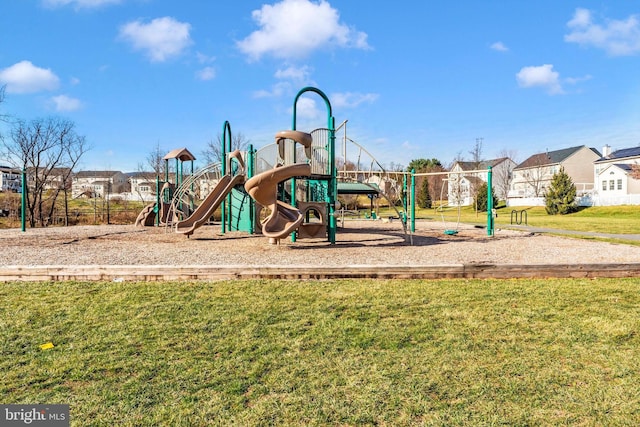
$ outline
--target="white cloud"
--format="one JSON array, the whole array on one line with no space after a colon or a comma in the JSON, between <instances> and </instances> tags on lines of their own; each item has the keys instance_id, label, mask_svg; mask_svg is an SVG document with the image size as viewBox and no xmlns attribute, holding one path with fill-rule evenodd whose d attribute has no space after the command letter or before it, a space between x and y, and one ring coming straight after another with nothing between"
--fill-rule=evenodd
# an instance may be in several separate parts
<instances>
[{"instance_id":1,"label":"white cloud","mask_svg":"<svg viewBox=\"0 0 640 427\"><path fill-rule=\"evenodd\" d=\"M531 66L523 67L516 75L519 86L526 88L533 87L544 87L549 94L562 94L563 92L559 77L559 73L553 70L553 65L549 64L545 64L540 66Z\"/></svg>"},{"instance_id":2,"label":"white cloud","mask_svg":"<svg viewBox=\"0 0 640 427\"><path fill-rule=\"evenodd\" d=\"M277 79L286 80L290 80L297 83L302 84L309 83L312 70L312 67L307 66L298 67L290 66L284 69L280 69L276 71L275 76Z\"/></svg>"},{"instance_id":3,"label":"white cloud","mask_svg":"<svg viewBox=\"0 0 640 427\"><path fill-rule=\"evenodd\" d=\"M418 148L420 148L408 141L404 141L401 145L402 149L408 151L412 151Z\"/></svg>"},{"instance_id":4,"label":"white cloud","mask_svg":"<svg viewBox=\"0 0 640 427\"><path fill-rule=\"evenodd\" d=\"M162 62L172 57L180 55L192 42L190 35L191 24L180 22L171 17L154 18L150 23L145 23L140 20L127 23L120 28L120 37L125 40L131 43L135 50L145 51L152 62Z\"/></svg>"},{"instance_id":5,"label":"white cloud","mask_svg":"<svg viewBox=\"0 0 640 427\"><path fill-rule=\"evenodd\" d=\"M370 104L374 102L378 99L379 95L374 93L364 93L366 94L358 93L347 92L343 93L335 93L330 96L331 103L333 107L338 108L354 108L358 106L363 103L367 103Z\"/></svg>"},{"instance_id":6,"label":"white cloud","mask_svg":"<svg viewBox=\"0 0 640 427\"><path fill-rule=\"evenodd\" d=\"M510 50L509 49L503 42L499 41L494 43L490 46L491 49L502 52L506 52Z\"/></svg>"},{"instance_id":7,"label":"white cloud","mask_svg":"<svg viewBox=\"0 0 640 427\"><path fill-rule=\"evenodd\" d=\"M575 12L573 17L567 24L571 31L563 37L566 42L576 43L582 46L591 46L605 50L609 55L616 56L626 56L640 53L640 22L635 14L624 20L618 20L608 19L603 25L595 24L591 11L579 7Z\"/></svg>"},{"instance_id":8,"label":"white cloud","mask_svg":"<svg viewBox=\"0 0 640 427\"><path fill-rule=\"evenodd\" d=\"M33 93L43 91L54 90L58 88L60 81L58 77L49 69L40 68L25 60L4 69L0 69L0 83L5 84L7 93Z\"/></svg>"},{"instance_id":9,"label":"white cloud","mask_svg":"<svg viewBox=\"0 0 640 427\"><path fill-rule=\"evenodd\" d=\"M298 100L296 104L296 112L297 118L302 119L312 120L317 119L321 117L321 112L319 109L315 100L311 98L302 96Z\"/></svg>"},{"instance_id":10,"label":"white cloud","mask_svg":"<svg viewBox=\"0 0 640 427\"><path fill-rule=\"evenodd\" d=\"M71 85L75 86L76 85L80 84L80 79L76 77L72 77L70 80Z\"/></svg>"},{"instance_id":11,"label":"white cloud","mask_svg":"<svg viewBox=\"0 0 640 427\"><path fill-rule=\"evenodd\" d=\"M565 82L569 84L573 85L590 80L593 78L591 75L584 75L586 76L578 77L569 77L564 79Z\"/></svg>"},{"instance_id":12,"label":"white cloud","mask_svg":"<svg viewBox=\"0 0 640 427\"><path fill-rule=\"evenodd\" d=\"M366 33L360 32L340 22L338 11L325 1L314 2L309 0L283 0L272 5L263 5L261 9L252 11L252 18L261 28L237 43L238 48L252 60L258 60L264 55L269 54L277 58L292 59L305 57L315 50L334 46L348 48L369 49Z\"/></svg>"},{"instance_id":13,"label":"white cloud","mask_svg":"<svg viewBox=\"0 0 640 427\"><path fill-rule=\"evenodd\" d=\"M84 8L94 8L106 5L115 4L121 3L122 0L43 0L43 4L48 7L60 7L70 5L74 5L77 9Z\"/></svg>"},{"instance_id":14,"label":"white cloud","mask_svg":"<svg viewBox=\"0 0 640 427\"><path fill-rule=\"evenodd\" d=\"M312 68L308 66L297 67L293 66L289 66L283 69L278 69L273 76L280 81L274 84L270 90L260 90L253 93L254 98L274 98L293 95L294 87L309 86L315 85L310 76L312 71Z\"/></svg>"},{"instance_id":15,"label":"white cloud","mask_svg":"<svg viewBox=\"0 0 640 427\"><path fill-rule=\"evenodd\" d=\"M278 82L272 86L271 90L259 90L253 93L253 98L278 98L289 94L293 92L293 85L289 82L283 81L285 82Z\"/></svg>"},{"instance_id":16,"label":"white cloud","mask_svg":"<svg viewBox=\"0 0 640 427\"><path fill-rule=\"evenodd\" d=\"M200 52L196 52L196 57L199 63L204 64L206 64L214 62L217 59L213 56L209 56Z\"/></svg>"},{"instance_id":17,"label":"white cloud","mask_svg":"<svg viewBox=\"0 0 640 427\"><path fill-rule=\"evenodd\" d=\"M60 96L55 96L50 99L54 103L56 111L61 112L69 112L78 110L82 107L82 103L79 99L70 97L65 95L58 95Z\"/></svg>"},{"instance_id":18,"label":"white cloud","mask_svg":"<svg viewBox=\"0 0 640 427\"><path fill-rule=\"evenodd\" d=\"M206 81L214 79L216 76L216 72L214 68L212 67L205 67L197 72L196 75L199 80Z\"/></svg>"},{"instance_id":19,"label":"white cloud","mask_svg":"<svg viewBox=\"0 0 640 427\"><path fill-rule=\"evenodd\" d=\"M589 10L582 8L577 8L572 19L566 25L571 28L576 27L583 27L591 25L591 13Z\"/></svg>"}]
</instances>

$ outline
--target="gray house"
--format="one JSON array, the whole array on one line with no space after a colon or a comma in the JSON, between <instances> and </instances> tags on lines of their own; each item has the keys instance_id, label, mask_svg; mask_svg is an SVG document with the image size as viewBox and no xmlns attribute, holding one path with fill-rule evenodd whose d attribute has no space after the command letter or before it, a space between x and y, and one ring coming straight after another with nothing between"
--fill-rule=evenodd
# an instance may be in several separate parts
<instances>
[{"instance_id":1,"label":"gray house","mask_svg":"<svg viewBox=\"0 0 640 427\"><path fill-rule=\"evenodd\" d=\"M596 149L583 145L559 150L538 153L531 156L514 168L511 186L508 196L508 205L539 205L547 187L551 184L552 176L563 168L575 185L579 196L592 193L594 187L593 172L593 163L602 157Z\"/></svg>"}]
</instances>

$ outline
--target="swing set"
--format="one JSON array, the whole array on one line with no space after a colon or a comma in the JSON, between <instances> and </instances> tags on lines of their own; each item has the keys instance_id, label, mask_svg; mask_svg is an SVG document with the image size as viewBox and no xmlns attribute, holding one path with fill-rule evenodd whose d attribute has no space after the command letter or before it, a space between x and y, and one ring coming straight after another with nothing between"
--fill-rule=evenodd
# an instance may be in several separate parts
<instances>
[{"instance_id":1,"label":"swing set","mask_svg":"<svg viewBox=\"0 0 640 427\"><path fill-rule=\"evenodd\" d=\"M443 233L446 235L457 235L459 231L459 228L461 216L461 201L458 199L455 200L456 203L452 205L448 202L442 204L444 192L445 185L443 184L449 182L449 178L444 178L439 201L441 202L435 211L440 214L442 221L444 229ZM447 221L445 217L445 212L450 213L453 209L457 209L457 218L455 223L455 227L448 227L448 223L452 223L452 221ZM447 216L448 219L451 216Z\"/></svg>"}]
</instances>

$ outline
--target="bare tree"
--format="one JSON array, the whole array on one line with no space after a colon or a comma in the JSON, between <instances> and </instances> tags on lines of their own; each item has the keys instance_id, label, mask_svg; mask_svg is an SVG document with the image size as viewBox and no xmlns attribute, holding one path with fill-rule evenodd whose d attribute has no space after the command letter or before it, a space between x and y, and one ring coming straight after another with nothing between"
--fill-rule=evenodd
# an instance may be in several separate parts
<instances>
[{"instance_id":1,"label":"bare tree","mask_svg":"<svg viewBox=\"0 0 640 427\"><path fill-rule=\"evenodd\" d=\"M632 167L631 173L631 177L635 179L640 179L640 165L636 164L633 164Z\"/></svg>"},{"instance_id":2,"label":"bare tree","mask_svg":"<svg viewBox=\"0 0 640 427\"><path fill-rule=\"evenodd\" d=\"M399 163L396 163L392 161L393 162L390 162L388 167L387 172L400 172L405 170L405 166Z\"/></svg>"},{"instance_id":3,"label":"bare tree","mask_svg":"<svg viewBox=\"0 0 640 427\"><path fill-rule=\"evenodd\" d=\"M452 160L452 162L448 165L446 167L447 170L451 170L456 163L465 161L464 156L463 156L461 151L458 151Z\"/></svg>"},{"instance_id":4,"label":"bare tree","mask_svg":"<svg viewBox=\"0 0 640 427\"><path fill-rule=\"evenodd\" d=\"M472 166L473 170L479 170L481 167L481 165L484 160L482 156L483 142L483 138L476 138L474 148L468 152L472 158ZM475 179L468 179L469 183L469 194L474 195L477 191L477 185L479 185L479 180ZM478 212L478 202L477 197L474 197L474 208L477 215Z\"/></svg>"},{"instance_id":5,"label":"bare tree","mask_svg":"<svg viewBox=\"0 0 640 427\"><path fill-rule=\"evenodd\" d=\"M509 167L500 167L493 170L496 178L494 182L497 183L496 187L496 191L501 198L507 199L513 177L512 172L514 167L512 163L508 162ZM502 158L510 159L517 164L517 152L514 150L504 149L499 152L499 157Z\"/></svg>"},{"instance_id":6,"label":"bare tree","mask_svg":"<svg viewBox=\"0 0 640 427\"><path fill-rule=\"evenodd\" d=\"M550 159L547 153L540 153L527 160L528 165L528 169L523 172L524 179L526 183L532 190L534 197L543 197L544 183L549 180L550 175L549 174L548 167Z\"/></svg>"},{"instance_id":7,"label":"bare tree","mask_svg":"<svg viewBox=\"0 0 640 427\"><path fill-rule=\"evenodd\" d=\"M468 152L471 156L471 161L473 162L473 166L474 170L478 170L481 164L484 160L482 156L483 146L483 138L476 138L474 148Z\"/></svg>"},{"instance_id":8,"label":"bare tree","mask_svg":"<svg viewBox=\"0 0 640 427\"><path fill-rule=\"evenodd\" d=\"M208 164L218 162L222 162L222 135L218 134L215 140L211 139L202 153L205 160ZM238 149L238 150L245 151L251 142L240 132L231 137L231 151Z\"/></svg>"},{"instance_id":9,"label":"bare tree","mask_svg":"<svg viewBox=\"0 0 640 427\"><path fill-rule=\"evenodd\" d=\"M166 162L164 160L164 150L160 146L159 141L152 150L148 154L146 158L146 165L142 165L142 167L148 166L158 176L162 176L165 172L165 166Z\"/></svg>"},{"instance_id":10,"label":"bare tree","mask_svg":"<svg viewBox=\"0 0 640 427\"><path fill-rule=\"evenodd\" d=\"M65 196L65 217L69 217L66 202L66 195L71 183L71 174L83 155L89 148L85 137L77 134L73 122L57 118L37 119L28 122L21 120L16 121L12 128L10 139L2 141L2 148L5 156L13 165L28 171L27 208L29 215L29 223L32 228L38 223L44 226L49 225L54 211L57 198L62 192Z\"/></svg>"},{"instance_id":11,"label":"bare tree","mask_svg":"<svg viewBox=\"0 0 640 427\"><path fill-rule=\"evenodd\" d=\"M4 102L5 98L5 93L6 85L2 85L4 86L0 86L0 104L2 104ZM0 121L6 122L8 118L9 117L5 114L0 113Z\"/></svg>"}]
</instances>

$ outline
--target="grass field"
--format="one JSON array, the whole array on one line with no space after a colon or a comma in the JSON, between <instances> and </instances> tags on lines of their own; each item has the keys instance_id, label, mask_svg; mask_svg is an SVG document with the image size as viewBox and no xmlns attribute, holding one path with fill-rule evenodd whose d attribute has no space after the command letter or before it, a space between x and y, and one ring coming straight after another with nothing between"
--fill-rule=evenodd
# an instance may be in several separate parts
<instances>
[{"instance_id":1,"label":"grass field","mask_svg":"<svg viewBox=\"0 0 640 427\"><path fill-rule=\"evenodd\" d=\"M0 283L0 333L4 340L0 352L0 394L3 403L67 403L71 406L72 425L146 426L167 425L581 425L640 425L640 279L574 280L367 281L363 280L301 281L237 281L202 283ZM38 345L51 341L56 347L42 351Z\"/></svg>"},{"instance_id":2,"label":"grass field","mask_svg":"<svg viewBox=\"0 0 640 427\"><path fill-rule=\"evenodd\" d=\"M640 206L627 206L590 207L582 209L574 213L566 215L548 215L543 207L519 207L515 208L503 207L497 210L498 216L495 220L495 226L506 226L511 224L511 210L526 211L529 226L579 231L621 234L640 234ZM416 209L416 219L426 219L440 221L444 220L448 224L456 224L458 213L458 208L449 208L442 214L434 209ZM487 224L487 212L475 212L473 207L468 206L460 208L460 221L464 223L474 223ZM381 209L380 216L396 214L394 210Z\"/></svg>"}]
</instances>

